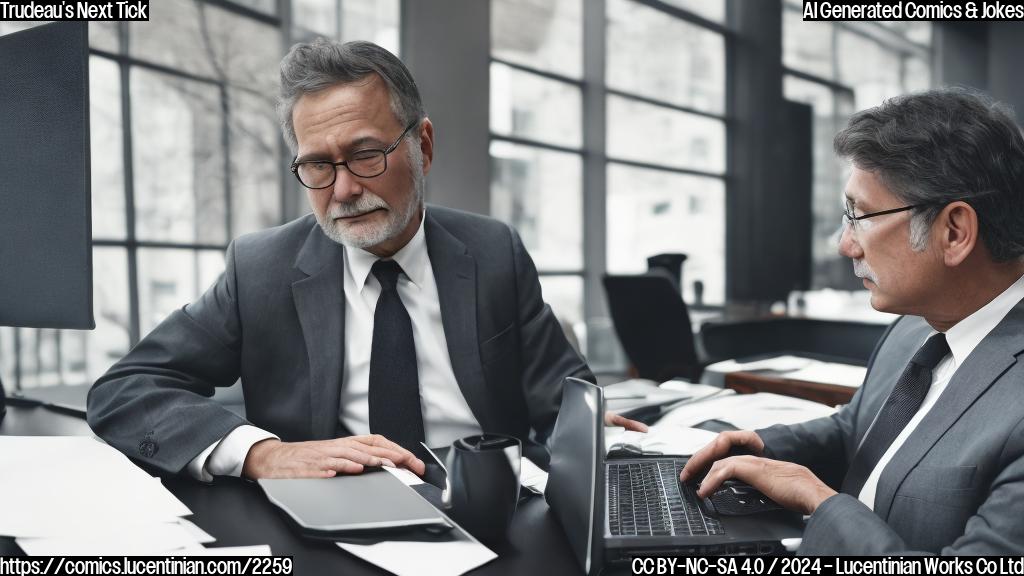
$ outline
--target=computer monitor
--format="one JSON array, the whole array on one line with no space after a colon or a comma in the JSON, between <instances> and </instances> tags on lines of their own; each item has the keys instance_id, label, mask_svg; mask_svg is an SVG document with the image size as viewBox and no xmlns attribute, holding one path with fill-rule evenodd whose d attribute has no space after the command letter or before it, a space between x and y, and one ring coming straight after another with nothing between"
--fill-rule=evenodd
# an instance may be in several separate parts
<instances>
[{"instance_id":1,"label":"computer monitor","mask_svg":"<svg viewBox=\"0 0 1024 576\"><path fill-rule=\"evenodd\" d=\"M56 22L0 37L0 326L87 329L94 328L92 288L88 43L86 22Z\"/></svg>"}]
</instances>

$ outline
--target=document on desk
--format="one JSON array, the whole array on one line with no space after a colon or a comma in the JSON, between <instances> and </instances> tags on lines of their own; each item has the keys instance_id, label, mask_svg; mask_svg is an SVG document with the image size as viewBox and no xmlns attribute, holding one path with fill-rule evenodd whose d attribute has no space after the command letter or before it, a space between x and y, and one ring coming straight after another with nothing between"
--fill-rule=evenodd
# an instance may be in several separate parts
<instances>
[{"instance_id":1,"label":"document on desk","mask_svg":"<svg viewBox=\"0 0 1024 576\"><path fill-rule=\"evenodd\" d=\"M714 432L676 424L660 422L650 426L647 433L628 431L622 428L605 428L605 444L608 452L620 449L643 454L656 455L689 456L705 446L718 435Z\"/></svg>"},{"instance_id":2,"label":"document on desk","mask_svg":"<svg viewBox=\"0 0 1024 576\"><path fill-rule=\"evenodd\" d=\"M87 534L102 526L114 526L120 528L150 526L176 521L179 517L191 515L191 511L162 485L159 479L151 476L133 464L120 452L90 437L24 437L0 436L0 486L5 487L0 493L0 535L24 538Z\"/></svg>"},{"instance_id":3,"label":"document on desk","mask_svg":"<svg viewBox=\"0 0 1024 576\"><path fill-rule=\"evenodd\" d=\"M336 542L340 548L361 559L399 576L458 576L485 564L496 558L496 554L467 533L460 527L456 525L453 529L446 533L449 539L440 541L383 541L370 544L358 544L343 542Z\"/></svg>"},{"instance_id":4,"label":"document on desk","mask_svg":"<svg viewBox=\"0 0 1024 576\"><path fill-rule=\"evenodd\" d=\"M867 367L831 362L814 361L803 368L797 370L786 372L781 376L790 379L840 385L858 389L864 381L867 371Z\"/></svg>"},{"instance_id":5,"label":"document on desk","mask_svg":"<svg viewBox=\"0 0 1024 576\"><path fill-rule=\"evenodd\" d=\"M662 417L658 426L694 426L702 422L713 419L729 423L741 430L752 430L767 427L776 424L794 424L833 414L837 410L832 407L807 400L769 393L755 394L724 394L695 403L682 405Z\"/></svg>"},{"instance_id":6,"label":"document on desk","mask_svg":"<svg viewBox=\"0 0 1024 576\"><path fill-rule=\"evenodd\" d=\"M159 555L187 548L201 548L200 543L191 531L178 523L165 523L142 526L117 527L98 522L96 528L88 533L70 534L40 538L16 538L16 542L27 555L34 556L138 556Z\"/></svg>"}]
</instances>

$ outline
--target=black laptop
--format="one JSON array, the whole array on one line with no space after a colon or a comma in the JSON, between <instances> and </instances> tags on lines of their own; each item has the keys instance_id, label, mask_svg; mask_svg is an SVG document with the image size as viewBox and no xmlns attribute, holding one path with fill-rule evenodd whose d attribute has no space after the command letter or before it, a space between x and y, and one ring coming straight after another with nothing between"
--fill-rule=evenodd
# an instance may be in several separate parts
<instances>
[{"instance_id":1,"label":"black laptop","mask_svg":"<svg viewBox=\"0 0 1024 576\"><path fill-rule=\"evenodd\" d=\"M546 498L566 533L577 559L588 574L597 574L605 564L627 563L632 557L650 555L773 554L786 552L783 540L801 537L804 522L799 514L779 509L754 514L734 516L697 496L694 488L679 481L679 474L686 462L682 457L647 457L605 458L603 420L604 400L601 388L582 380L566 378L561 407L550 444L552 453Z\"/></svg>"}]
</instances>

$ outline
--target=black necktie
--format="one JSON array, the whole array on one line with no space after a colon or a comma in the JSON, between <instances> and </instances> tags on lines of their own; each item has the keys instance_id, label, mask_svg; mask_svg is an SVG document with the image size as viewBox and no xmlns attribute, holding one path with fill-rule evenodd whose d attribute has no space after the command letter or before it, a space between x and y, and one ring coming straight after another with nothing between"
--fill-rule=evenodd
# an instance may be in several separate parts
<instances>
[{"instance_id":1,"label":"black necktie","mask_svg":"<svg viewBox=\"0 0 1024 576\"><path fill-rule=\"evenodd\" d=\"M375 308L369 378L369 420L371 433L383 435L419 456L423 451L420 445L425 436L421 409L416 352L411 321L408 313L397 291L397 279L402 270L396 262L379 260L373 266L371 271L381 284L381 293Z\"/></svg>"},{"instance_id":2,"label":"black necktie","mask_svg":"<svg viewBox=\"0 0 1024 576\"><path fill-rule=\"evenodd\" d=\"M842 492L858 497L866 480L883 455L919 409L931 385L933 369L950 351L944 334L939 333L930 337L914 356L903 372L869 432L856 453L842 485Z\"/></svg>"}]
</instances>

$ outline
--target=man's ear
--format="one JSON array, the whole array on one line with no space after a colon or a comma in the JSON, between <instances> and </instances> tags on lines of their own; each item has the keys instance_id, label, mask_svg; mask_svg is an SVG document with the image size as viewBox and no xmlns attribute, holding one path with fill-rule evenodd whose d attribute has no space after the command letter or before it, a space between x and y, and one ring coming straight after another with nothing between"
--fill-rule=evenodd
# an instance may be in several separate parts
<instances>
[{"instance_id":1,"label":"man's ear","mask_svg":"<svg viewBox=\"0 0 1024 576\"><path fill-rule=\"evenodd\" d=\"M945 265L949 267L959 266L974 251L978 241L979 230L977 213L970 205L962 201L956 201L946 206L936 219L937 229L933 230L939 234L940 245Z\"/></svg>"},{"instance_id":2,"label":"man's ear","mask_svg":"<svg viewBox=\"0 0 1024 576\"><path fill-rule=\"evenodd\" d=\"M425 175L429 173L432 164L433 150L433 128L432 123L429 118L425 117L422 121L420 127L420 146L422 154L423 164L423 174Z\"/></svg>"}]
</instances>

